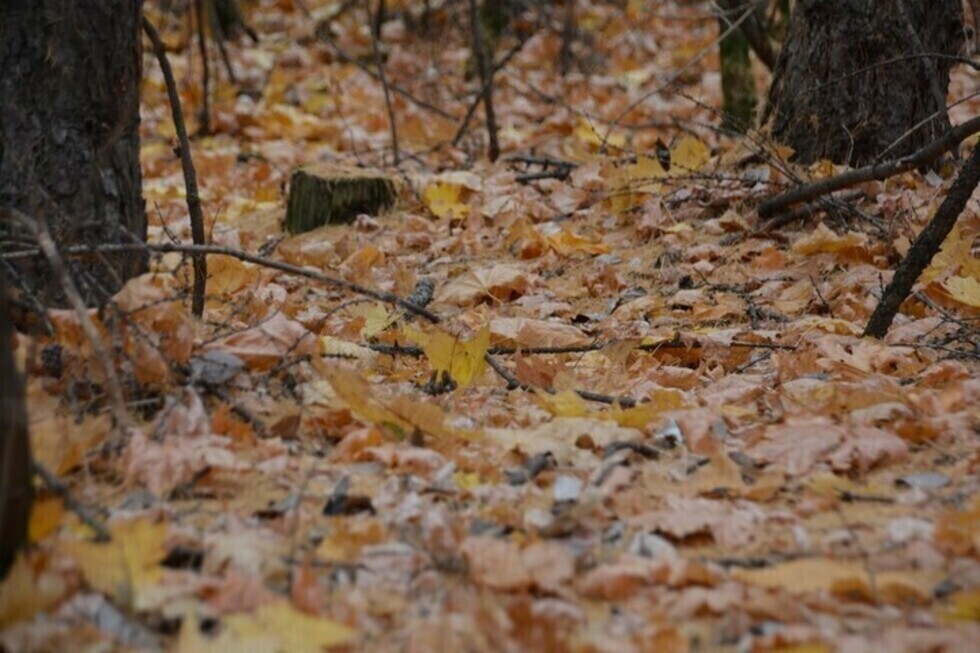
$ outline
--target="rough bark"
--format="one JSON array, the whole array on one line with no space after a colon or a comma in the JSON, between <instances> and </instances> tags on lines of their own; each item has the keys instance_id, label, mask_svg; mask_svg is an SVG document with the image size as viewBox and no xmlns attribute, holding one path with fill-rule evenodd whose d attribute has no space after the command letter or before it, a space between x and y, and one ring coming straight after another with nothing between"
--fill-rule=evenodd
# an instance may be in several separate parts
<instances>
[{"instance_id":1,"label":"rough bark","mask_svg":"<svg viewBox=\"0 0 980 653\"><path fill-rule=\"evenodd\" d=\"M770 121L774 139L793 147L797 161L806 163L825 158L856 166L868 164L887 152L888 159L903 156L938 138L950 127L945 100L950 70L955 63L949 56L959 53L963 36L962 0L797 0L786 41L778 59L763 121Z\"/></svg>"},{"instance_id":2,"label":"rough bark","mask_svg":"<svg viewBox=\"0 0 980 653\"><path fill-rule=\"evenodd\" d=\"M6 304L6 287L0 273L0 579L5 576L17 553L27 542L28 523L32 496L32 480L26 410L23 383L15 364L12 349L13 335Z\"/></svg>"},{"instance_id":3,"label":"rough bark","mask_svg":"<svg viewBox=\"0 0 980 653\"><path fill-rule=\"evenodd\" d=\"M141 74L141 0L4 0L0 5L0 209L12 208L33 218L45 220L59 246L129 242L146 239L146 223L139 164L139 85ZM114 254L73 261L72 271L86 302L98 304L118 289L126 279L145 269L145 256ZM45 261L37 259L22 263L19 277L34 287L25 289L46 304L63 304L63 293ZM10 247L10 241L29 237L14 222L0 223L0 247Z\"/></svg>"}]
</instances>

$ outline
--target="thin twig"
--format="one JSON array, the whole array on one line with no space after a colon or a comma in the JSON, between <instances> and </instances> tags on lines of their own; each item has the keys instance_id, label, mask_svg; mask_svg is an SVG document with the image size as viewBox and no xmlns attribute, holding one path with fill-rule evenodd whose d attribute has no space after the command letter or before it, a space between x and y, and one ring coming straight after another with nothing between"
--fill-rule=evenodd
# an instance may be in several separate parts
<instances>
[{"instance_id":1,"label":"thin twig","mask_svg":"<svg viewBox=\"0 0 980 653\"><path fill-rule=\"evenodd\" d=\"M157 31L147 18L142 16L142 26L151 42L165 79L174 124L180 145L180 156L186 191L193 243L197 246L205 246L205 234L204 221L198 189L196 173L193 162L179 95L171 66L166 55L165 47ZM205 290L207 275L207 261L204 253L197 253L192 256L194 272L194 282L192 300L192 314L199 319L203 316Z\"/></svg>"},{"instance_id":2,"label":"thin twig","mask_svg":"<svg viewBox=\"0 0 980 653\"><path fill-rule=\"evenodd\" d=\"M179 253L192 255L222 255L276 270L303 277L373 298L379 301L400 306L413 313L420 316L433 323L440 323L440 318L430 311L389 292L376 291L356 283L329 276L314 270L260 256L232 248L210 245L194 245L175 243L146 244L142 243L108 243L94 247L86 245L67 247L62 250L67 254L90 253L94 251L110 252L138 251L143 250L159 253ZM37 250L23 250L0 254L0 258L13 259L37 256Z\"/></svg>"}]
</instances>

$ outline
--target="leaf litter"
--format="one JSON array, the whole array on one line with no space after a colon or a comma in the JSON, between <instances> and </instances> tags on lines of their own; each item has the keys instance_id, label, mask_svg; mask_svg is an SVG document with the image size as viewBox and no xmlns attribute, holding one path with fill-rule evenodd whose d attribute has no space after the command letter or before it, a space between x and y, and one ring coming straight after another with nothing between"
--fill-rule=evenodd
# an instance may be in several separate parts
<instances>
[{"instance_id":1,"label":"leaf litter","mask_svg":"<svg viewBox=\"0 0 980 653\"><path fill-rule=\"evenodd\" d=\"M131 435L119 443L99 395L100 369L73 313L53 311L54 336L21 336L36 456L107 522L112 541L103 542L56 496L41 496L32 517L32 547L0 587L0 643L11 650L66 650L82 643L101 650L408 651L505 650L606 651L963 651L980 640L980 530L976 240L980 216L973 201L883 343L859 338L881 286L950 183L913 173L868 185L861 209L894 223L886 238L863 223L831 219L766 233L758 230L753 205L787 180L784 149L755 134L735 142L708 128L720 103L716 54L692 59L715 38L715 20L698 20L708 4L577 3L577 26L598 58L584 74L547 74L560 46L560 33L536 31L497 76L495 94L504 158L485 163L478 121L449 147L476 88L463 72L469 51L451 3L431 2L440 42L414 32L422 3L388 2L393 18L382 30L387 76L412 94L392 96L399 133L411 156L399 165L400 202L387 214L283 237L284 184L296 166L327 160L391 164L383 88L355 62L371 59L371 36L359 13L308 0L312 21L292 2L263 3L247 13L264 40L228 51L247 94L220 80L212 103L214 135L196 138L194 151L213 244L252 250L407 298L424 278L441 324L426 326L403 311L227 257L212 257L205 320L195 323L180 292L190 281L190 263L164 254L92 318L103 334L120 334L112 355L148 401ZM145 66L142 162L152 241L190 236L160 74ZM522 183L510 154L566 161L565 175ZM189 116L200 105L199 62L173 56ZM179 17L155 13L173 50L191 48ZM677 88L640 98L683 66ZM316 23L325 27L346 59L313 34ZM797 173L827 176L835 169L827 163ZM969 74L957 71L952 92L969 87ZM975 99L956 107L953 119L977 110Z\"/></svg>"}]
</instances>

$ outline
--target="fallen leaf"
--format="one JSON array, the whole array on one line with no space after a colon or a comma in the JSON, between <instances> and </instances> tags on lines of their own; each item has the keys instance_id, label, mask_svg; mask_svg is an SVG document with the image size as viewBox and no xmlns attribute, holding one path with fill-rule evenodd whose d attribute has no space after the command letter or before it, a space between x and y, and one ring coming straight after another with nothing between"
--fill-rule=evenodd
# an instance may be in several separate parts
<instances>
[{"instance_id":1,"label":"fallen leaf","mask_svg":"<svg viewBox=\"0 0 980 653\"><path fill-rule=\"evenodd\" d=\"M479 380L488 366L485 357L489 347L491 331L489 325L485 325L469 339L460 338L437 328L426 332L408 326L402 331L406 337L422 346L432 371L438 374L445 372L461 387L466 387Z\"/></svg>"},{"instance_id":2,"label":"fallen leaf","mask_svg":"<svg viewBox=\"0 0 980 653\"><path fill-rule=\"evenodd\" d=\"M124 605L138 611L145 609L150 590L162 581L163 570L160 564L167 555L166 541L167 527L162 521L158 523L148 519L125 520L110 524L111 542L93 542L85 540L75 540L62 543L58 549L75 560L89 586Z\"/></svg>"}]
</instances>

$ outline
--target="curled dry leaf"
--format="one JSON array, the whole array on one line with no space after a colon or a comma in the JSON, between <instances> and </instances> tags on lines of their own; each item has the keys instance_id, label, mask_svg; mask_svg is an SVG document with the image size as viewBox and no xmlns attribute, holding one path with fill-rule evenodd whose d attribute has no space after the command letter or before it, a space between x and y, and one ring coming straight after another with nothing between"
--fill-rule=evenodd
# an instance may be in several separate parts
<instances>
[{"instance_id":1,"label":"curled dry leaf","mask_svg":"<svg viewBox=\"0 0 980 653\"><path fill-rule=\"evenodd\" d=\"M282 362L285 357L292 356L297 357L314 354L316 350L316 339L302 324L290 319L280 312L276 312L272 316L255 326L219 339L207 345L205 351L221 350L236 356L254 371L265 371Z\"/></svg>"},{"instance_id":2,"label":"curled dry leaf","mask_svg":"<svg viewBox=\"0 0 980 653\"><path fill-rule=\"evenodd\" d=\"M469 270L445 284L437 293L435 299L437 303L451 304L464 307L474 305L484 301L501 302L510 301L525 294L534 282L534 275L529 274L525 269L517 266L500 265L490 268Z\"/></svg>"}]
</instances>

